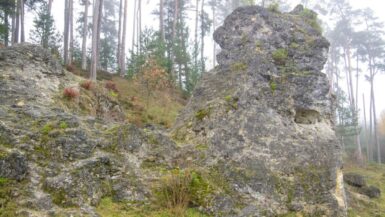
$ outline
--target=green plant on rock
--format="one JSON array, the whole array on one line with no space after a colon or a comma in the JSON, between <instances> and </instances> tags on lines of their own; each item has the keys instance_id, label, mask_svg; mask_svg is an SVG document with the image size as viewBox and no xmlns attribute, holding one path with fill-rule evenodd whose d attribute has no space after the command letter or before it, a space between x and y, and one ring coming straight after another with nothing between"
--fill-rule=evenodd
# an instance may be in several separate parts
<instances>
[{"instance_id":1,"label":"green plant on rock","mask_svg":"<svg viewBox=\"0 0 385 217\"><path fill-rule=\"evenodd\" d=\"M294 49L298 49L300 46L298 43L294 42L293 41L290 45L289 44L290 48Z\"/></svg>"},{"instance_id":2,"label":"green plant on rock","mask_svg":"<svg viewBox=\"0 0 385 217\"><path fill-rule=\"evenodd\" d=\"M0 177L0 217L3 217L16 216L17 206L15 202L14 203L15 199L12 195L17 188L17 183L13 180L8 179L3 177Z\"/></svg>"},{"instance_id":3,"label":"green plant on rock","mask_svg":"<svg viewBox=\"0 0 385 217\"><path fill-rule=\"evenodd\" d=\"M212 198L212 197L214 190L213 186L198 172L193 171L192 173L191 171L191 181L189 187L189 192L191 196L191 202L196 205L206 207L210 205Z\"/></svg>"},{"instance_id":4,"label":"green plant on rock","mask_svg":"<svg viewBox=\"0 0 385 217\"><path fill-rule=\"evenodd\" d=\"M197 111L195 115L196 118L200 121L201 121L210 114L210 110L208 109L201 109Z\"/></svg>"},{"instance_id":5,"label":"green plant on rock","mask_svg":"<svg viewBox=\"0 0 385 217\"><path fill-rule=\"evenodd\" d=\"M176 215L183 214L188 207L190 201L189 186L191 182L191 173L187 171L181 171L178 169L172 171L170 175L165 176L160 180L159 187L155 190L154 194L160 206L168 209L172 211Z\"/></svg>"},{"instance_id":6,"label":"green plant on rock","mask_svg":"<svg viewBox=\"0 0 385 217\"><path fill-rule=\"evenodd\" d=\"M305 8L300 14L304 19L306 23L307 23L314 29L319 33L322 33L322 28L319 23L318 21L317 14L314 12L310 10Z\"/></svg>"},{"instance_id":7,"label":"green plant on rock","mask_svg":"<svg viewBox=\"0 0 385 217\"><path fill-rule=\"evenodd\" d=\"M187 170L174 169L167 175L161 178L159 185L154 192L156 199L160 206L169 209L174 214L178 216L182 216L185 212L190 204L197 206L207 207L212 200L212 196L214 192L214 189L210 183L206 180L202 174L196 171Z\"/></svg>"},{"instance_id":8,"label":"green plant on rock","mask_svg":"<svg viewBox=\"0 0 385 217\"><path fill-rule=\"evenodd\" d=\"M270 89L271 89L273 93L276 91L277 87L277 83L276 82L272 80L272 81L269 82Z\"/></svg>"},{"instance_id":9,"label":"green plant on rock","mask_svg":"<svg viewBox=\"0 0 385 217\"><path fill-rule=\"evenodd\" d=\"M68 124L64 121L62 121L62 123L61 121L59 125L60 129L62 129L64 130L68 128Z\"/></svg>"},{"instance_id":10,"label":"green plant on rock","mask_svg":"<svg viewBox=\"0 0 385 217\"><path fill-rule=\"evenodd\" d=\"M242 62L238 62L231 65L231 71L236 72L243 71L247 70L247 64L246 64Z\"/></svg>"},{"instance_id":11,"label":"green plant on rock","mask_svg":"<svg viewBox=\"0 0 385 217\"><path fill-rule=\"evenodd\" d=\"M236 97L234 97L230 95L226 96L224 98L227 103L227 104L229 107L229 109L234 109L234 110L238 109L238 103L239 99Z\"/></svg>"},{"instance_id":12,"label":"green plant on rock","mask_svg":"<svg viewBox=\"0 0 385 217\"><path fill-rule=\"evenodd\" d=\"M277 3L273 3L269 5L268 8L269 11L275 13L280 13L279 6L279 4Z\"/></svg>"},{"instance_id":13,"label":"green plant on rock","mask_svg":"<svg viewBox=\"0 0 385 217\"><path fill-rule=\"evenodd\" d=\"M54 126L50 123L48 123L44 125L41 130L41 133L46 135L49 134L53 129L54 131Z\"/></svg>"},{"instance_id":14,"label":"green plant on rock","mask_svg":"<svg viewBox=\"0 0 385 217\"><path fill-rule=\"evenodd\" d=\"M5 136L1 135L1 132L0 134L0 146L7 147L12 147L11 143L12 143L11 139Z\"/></svg>"},{"instance_id":15,"label":"green plant on rock","mask_svg":"<svg viewBox=\"0 0 385 217\"><path fill-rule=\"evenodd\" d=\"M277 65L285 65L286 62L288 58L288 51L285 49L281 48L276 50L272 53L272 57L274 61Z\"/></svg>"}]
</instances>

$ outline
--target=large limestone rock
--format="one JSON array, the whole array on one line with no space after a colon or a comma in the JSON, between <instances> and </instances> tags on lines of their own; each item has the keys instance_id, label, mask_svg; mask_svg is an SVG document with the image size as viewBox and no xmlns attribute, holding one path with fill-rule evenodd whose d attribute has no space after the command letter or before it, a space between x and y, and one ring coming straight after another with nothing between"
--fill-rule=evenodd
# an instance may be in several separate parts
<instances>
[{"instance_id":1,"label":"large limestone rock","mask_svg":"<svg viewBox=\"0 0 385 217\"><path fill-rule=\"evenodd\" d=\"M213 216L283 216L287 215L312 216L345 216L345 200L342 179L339 145L333 131L333 97L329 92L328 79L321 71L325 62L329 43L321 36L314 12L298 7L291 13L280 13L257 7L243 7L234 11L213 35L223 50L218 56L219 66L205 75L196 89L192 98L170 134L154 127L142 129L118 121L121 114L119 103L102 87L91 90L82 89L78 86L82 79L63 70L58 61L45 50L37 46L26 44L0 49L0 181L1 211L7 216L98 216L96 207L103 197L110 197L115 201L128 201L127 207L137 204L149 205L157 201L154 186L159 187L168 175L185 169L193 176L190 205ZM62 93L65 87L75 87L81 95L75 101L64 99Z\"/></svg>"},{"instance_id":2,"label":"large limestone rock","mask_svg":"<svg viewBox=\"0 0 385 217\"><path fill-rule=\"evenodd\" d=\"M47 51L41 47L29 44L22 44L0 50L0 204L0 216L24 216L33 217L56 216L98 216L95 208L103 197L110 197L117 201L134 201L140 203L148 200L156 176L146 170L153 165L161 165L165 168L171 167L172 158L176 155L176 145L161 132L155 129L140 129L134 126L116 121L107 115L118 111L119 103L101 87L90 90L80 89L79 84L83 79L63 70L59 62ZM63 90L66 86L78 89L80 96L73 100L63 98ZM99 111L91 115L87 113L83 114L86 105ZM79 110L69 109L68 105L79 105Z\"/></svg>"},{"instance_id":3,"label":"large limestone rock","mask_svg":"<svg viewBox=\"0 0 385 217\"><path fill-rule=\"evenodd\" d=\"M320 33L315 13L300 6L290 13L279 13L255 6L237 8L214 33L215 41L223 48L218 57L218 66L203 76L189 103L181 115L173 131L174 139L193 144L185 147L185 151L196 164L206 168L215 168L229 187L231 193L217 197L211 208L215 213L225 216L274 216L291 213L301 213L307 216L345 216L346 212L340 154L341 148L335 135L333 119L333 97L330 93L329 82L325 74L321 72L325 63L329 43Z\"/></svg>"}]
</instances>

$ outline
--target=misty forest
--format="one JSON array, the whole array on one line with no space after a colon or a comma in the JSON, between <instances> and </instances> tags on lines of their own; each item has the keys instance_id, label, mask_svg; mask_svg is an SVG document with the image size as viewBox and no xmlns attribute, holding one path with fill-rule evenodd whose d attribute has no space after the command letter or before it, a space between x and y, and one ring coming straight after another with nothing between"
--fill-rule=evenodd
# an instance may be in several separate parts
<instances>
[{"instance_id":1,"label":"misty forest","mask_svg":"<svg viewBox=\"0 0 385 217\"><path fill-rule=\"evenodd\" d=\"M355 0L71 0L0 0L0 217L81 216L105 217L148 216L159 217L258 216L296 217L316 216L385 217L385 105L383 100L385 65L385 19L377 8L356 6L366 4Z\"/></svg>"}]
</instances>

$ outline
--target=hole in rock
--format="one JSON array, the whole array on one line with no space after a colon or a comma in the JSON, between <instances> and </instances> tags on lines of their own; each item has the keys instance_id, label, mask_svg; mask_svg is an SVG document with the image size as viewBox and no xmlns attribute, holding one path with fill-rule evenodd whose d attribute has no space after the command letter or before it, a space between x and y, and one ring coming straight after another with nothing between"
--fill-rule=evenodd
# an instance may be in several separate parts
<instances>
[{"instance_id":1,"label":"hole in rock","mask_svg":"<svg viewBox=\"0 0 385 217\"><path fill-rule=\"evenodd\" d=\"M314 123L320 122L320 115L318 111L307 109L297 109L296 112L295 118L295 122L301 124L316 124Z\"/></svg>"}]
</instances>

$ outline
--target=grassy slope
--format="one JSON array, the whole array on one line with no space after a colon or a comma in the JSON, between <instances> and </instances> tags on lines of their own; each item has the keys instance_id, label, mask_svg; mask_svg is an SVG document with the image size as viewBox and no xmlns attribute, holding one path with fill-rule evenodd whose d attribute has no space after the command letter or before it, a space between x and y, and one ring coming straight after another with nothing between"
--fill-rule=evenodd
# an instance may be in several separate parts
<instances>
[{"instance_id":1,"label":"grassy slope","mask_svg":"<svg viewBox=\"0 0 385 217\"><path fill-rule=\"evenodd\" d=\"M157 209L156 207L144 206L146 205L139 206L127 203L121 203L113 202L111 198L105 198L104 197L97 208L97 213L103 217L208 217L207 216L194 209L189 209L184 212L183 216L179 214L173 214L170 210L164 209Z\"/></svg>"},{"instance_id":2,"label":"grassy slope","mask_svg":"<svg viewBox=\"0 0 385 217\"><path fill-rule=\"evenodd\" d=\"M153 124L162 126L169 129L174 123L179 112L183 108L187 102L186 98L181 91L171 88L165 88L153 90L146 88L146 85L137 80L128 80L101 70L98 74L98 86L102 88L107 81L111 81L115 84L118 91L118 94L109 95L108 97L118 100L122 107L129 123L133 123L141 127L147 124ZM88 72L84 71L74 66L69 70L74 74L83 77L84 79L88 79ZM94 97L90 96L93 94L88 93L89 96L80 97L82 101L95 101ZM77 109L77 112L90 113L91 108L81 110ZM80 106L68 105L73 111L73 107L78 107ZM99 91L97 92L100 94L103 92ZM88 91L82 91L86 93Z\"/></svg>"},{"instance_id":3,"label":"grassy slope","mask_svg":"<svg viewBox=\"0 0 385 217\"><path fill-rule=\"evenodd\" d=\"M182 97L182 94L175 90L170 89L154 90L149 90L144 87L144 85L118 77L113 77L112 80L116 85L119 92L118 97L126 111L128 121L136 124L140 126L148 123L153 124L161 125L169 129L173 124L179 112L184 106L186 102Z\"/></svg>"},{"instance_id":4,"label":"grassy slope","mask_svg":"<svg viewBox=\"0 0 385 217\"><path fill-rule=\"evenodd\" d=\"M348 190L353 193L347 195L352 195L351 200L349 204L348 217L384 217L385 215L385 165L369 164L368 166L360 167L349 164L345 166L344 171L345 173L352 172L359 174L365 177L368 185L372 185L381 189L381 197L377 199L370 199L364 196L358 195L356 189L346 185Z\"/></svg>"}]
</instances>

